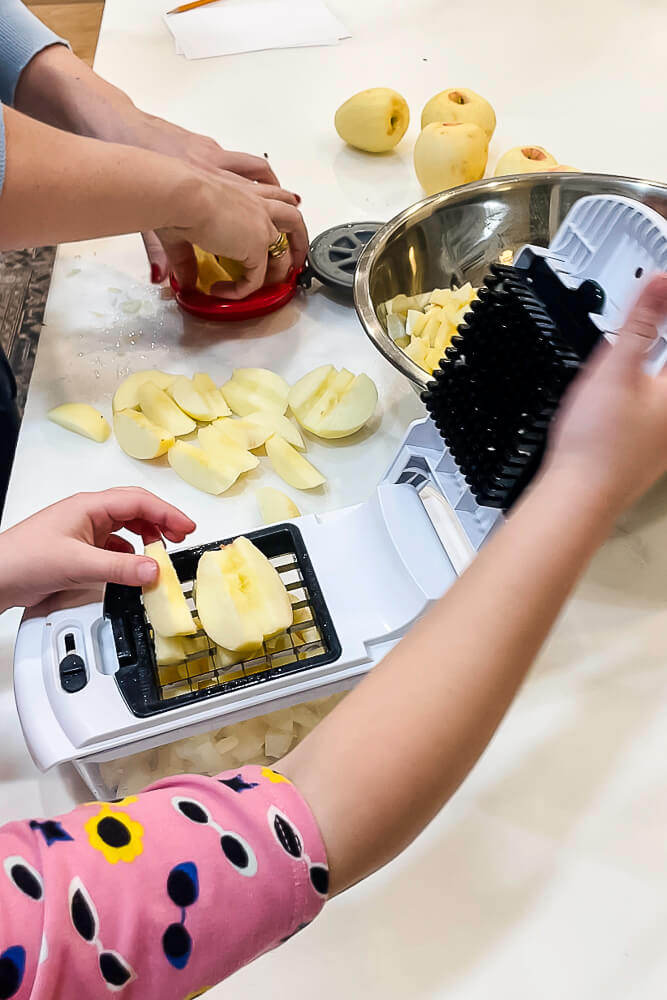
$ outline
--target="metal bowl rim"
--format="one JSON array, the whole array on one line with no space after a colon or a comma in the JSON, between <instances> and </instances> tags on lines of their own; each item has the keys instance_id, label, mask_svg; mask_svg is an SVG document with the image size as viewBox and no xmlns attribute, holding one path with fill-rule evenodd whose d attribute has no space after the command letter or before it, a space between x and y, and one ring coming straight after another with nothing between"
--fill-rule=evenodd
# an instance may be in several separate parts
<instances>
[{"instance_id":1,"label":"metal bowl rim","mask_svg":"<svg viewBox=\"0 0 667 1000\"><path fill-rule=\"evenodd\" d=\"M354 301L357 314L366 333L375 346L391 364L409 379L422 392L428 385L432 378L405 354L403 350L395 345L378 320L369 292L370 272L375 261L395 233L407 222L416 223L427 214L433 214L440 206L458 198L464 192L472 196L481 192L496 193L518 186L528 186L529 182L540 182L555 186L570 181L572 185L588 179L605 184L622 183L642 189L648 188L663 191L667 197L667 183L626 176L597 173L562 171L528 173L484 179L438 193L413 204L389 220L367 244L361 254L354 275Z\"/></svg>"}]
</instances>

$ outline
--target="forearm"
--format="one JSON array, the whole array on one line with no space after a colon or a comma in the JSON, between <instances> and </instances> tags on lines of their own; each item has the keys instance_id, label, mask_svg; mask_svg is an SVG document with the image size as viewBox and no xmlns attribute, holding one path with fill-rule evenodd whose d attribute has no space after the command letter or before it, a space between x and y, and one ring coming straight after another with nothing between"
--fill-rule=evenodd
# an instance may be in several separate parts
<instances>
[{"instance_id":1,"label":"forearm","mask_svg":"<svg viewBox=\"0 0 667 1000\"><path fill-rule=\"evenodd\" d=\"M16 87L15 102L16 109L42 122L76 134L110 141L132 143L131 121L139 112L126 94L100 77L68 49L62 46L54 46L40 52L25 68Z\"/></svg>"},{"instance_id":2,"label":"forearm","mask_svg":"<svg viewBox=\"0 0 667 1000\"><path fill-rule=\"evenodd\" d=\"M72 135L39 123L5 107L6 158L5 181L0 200L0 249L5 250L114 235L180 225L197 183L193 170L177 160L134 147L114 145Z\"/></svg>"},{"instance_id":3,"label":"forearm","mask_svg":"<svg viewBox=\"0 0 667 1000\"><path fill-rule=\"evenodd\" d=\"M568 492L545 480L523 501L520 508L444 598L336 710L280 766L299 787L318 819L329 856L333 892L340 891L391 859L414 838L453 793L487 745L533 661L574 584L612 525L595 500L579 508L574 518Z\"/></svg>"}]
</instances>

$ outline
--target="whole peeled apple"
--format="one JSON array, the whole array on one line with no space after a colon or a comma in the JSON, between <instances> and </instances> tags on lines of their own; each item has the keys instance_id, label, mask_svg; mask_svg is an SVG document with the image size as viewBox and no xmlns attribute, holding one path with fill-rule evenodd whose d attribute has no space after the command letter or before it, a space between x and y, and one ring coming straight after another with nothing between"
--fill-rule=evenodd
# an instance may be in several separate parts
<instances>
[{"instance_id":1,"label":"whole peeled apple","mask_svg":"<svg viewBox=\"0 0 667 1000\"><path fill-rule=\"evenodd\" d=\"M371 88L358 93L341 105L335 114L335 128L341 138L350 145L361 150L374 153L386 152L394 148L403 137L408 127L410 118L408 105L404 98L394 90L386 88Z\"/></svg>"},{"instance_id":2,"label":"whole peeled apple","mask_svg":"<svg viewBox=\"0 0 667 1000\"><path fill-rule=\"evenodd\" d=\"M466 88L450 88L439 93L429 100L422 111L421 124L422 129L433 122L452 123L459 123L470 122L479 126L486 135L489 142L496 127L496 116L493 108L485 99L475 92Z\"/></svg>"},{"instance_id":3,"label":"whole peeled apple","mask_svg":"<svg viewBox=\"0 0 667 1000\"><path fill-rule=\"evenodd\" d=\"M557 166L557 159L543 148L538 146L523 146L511 149L500 158L497 164L494 176L545 171Z\"/></svg>"},{"instance_id":4,"label":"whole peeled apple","mask_svg":"<svg viewBox=\"0 0 667 1000\"><path fill-rule=\"evenodd\" d=\"M449 123L433 122L424 128L417 140L414 151L414 163L418 179L427 194L432 194L480 179L484 174L487 161L488 145L486 136L480 127L472 123Z\"/></svg>"}]
</instances>

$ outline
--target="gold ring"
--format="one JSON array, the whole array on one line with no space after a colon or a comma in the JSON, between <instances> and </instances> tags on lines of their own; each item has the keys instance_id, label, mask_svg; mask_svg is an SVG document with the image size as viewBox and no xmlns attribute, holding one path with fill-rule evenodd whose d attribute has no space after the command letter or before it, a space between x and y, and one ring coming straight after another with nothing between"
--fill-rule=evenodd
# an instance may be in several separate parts
<instances>
[{"instance_id":1,"label":"gold ring","mask_svg":"<svg viewBox=\"0 0 667 1000\"><path fill-rule=\"evenodd\" d=\"M268 248L268 255L275 259L282 257L289 249L289 243L287 235L285 233L281 233L278 237Z\"/></svg>"}]
</instances>

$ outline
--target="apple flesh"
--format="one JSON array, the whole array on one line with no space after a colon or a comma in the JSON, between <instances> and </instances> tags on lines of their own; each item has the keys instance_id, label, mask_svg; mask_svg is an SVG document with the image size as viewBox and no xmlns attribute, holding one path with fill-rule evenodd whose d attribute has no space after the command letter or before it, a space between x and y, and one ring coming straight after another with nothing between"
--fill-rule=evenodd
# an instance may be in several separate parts
<instances>
[{"instance_id":1,"label":"apple flesh","mask_svg":"<svg viewBox=\"0 0 667 1000\"><path fill-rule=\"evenodd\" d=\"M241 472L238 466L224 463L209 451L189 443L178 441L168 450L168 462L172 469L185 481L199 490L214 495L222 494L234 484Z\"/></svg>"},{"instance_id":2,"label":"apple flesh","mask_svg":"<svg viewBox=\"0 0 667 1000\"><path fill-rule=\"evenodd\" d=\"M102 414L90 405L79 403L61 404L48 412L48 419L65 429L101 443L107 440L111 432L110 426Z\"/></svg>"},{"instance_id":3,"label":"apple flesh","mask_svg":"<svg viewBox=\"0 0 667 1000\"><path fill-rule=\"evenodd\" d=\"M193 245L197 266L197 289L205 294L211 294L212 286L219 282L226 283L238 280L244 273L244 267L240 262L217 256L204 250L197 245Z\"/></svg>"},{"instance_id":4,"label":"apple flesh","mask_svg":"<svg viewBox=\"0 0 667 1000\"><path fill-rule=\"evenodd\" d=\"M545 171L556 166L558 162L553 155L540 146L523 146L513 148L501 156L495 168L494 176L502 176L506 175Z\"/></svg>"},{"instance_id":5,"label":"apple flesh","mask_svg":"<svg viewBox=\"0 0 667 1000\"><path fill-rule=\"evenodd\" d=\"M404 98L394 90L387 88L370 88L356 94L339 107L335 115L335 128L341 138L350 145L366 152L377 153L386 152L394 148L402 138L407 130L410 118L408 105Z\"/></svg>"},{"instance_id":6,"label":"apple flesh","mask_svg":"<svg viewBox=\"0 0 667 1000\"><path fill-rule=\"evenodd\" d=\"M488 156L488 142L485 134L479 126L472 123L448 123L433 122L424 128L417 140L414 151L414 164L418 179L425 192L430 195L483 178Z\"/></svg>"},{"instance_id":7,"label":"apple flesh","mask_svg":"<svg viewBox=\"0 0 667 1000\"><path fill-rule=\"evenodd\" d=\"M300 512L297 506L286 494L272 487L262 487L256 491L256 497L262 519L265 524L270 524L300 516Z\"/></svg>"},{"instance_id":8,"label":"apple flesh","mask_svg":"<svg viewBox=\"0 0 667 1000\"><path fill-rule=\"evenodd\" d=\"M276 569L258 548L242 535L232 543L219 549L205 552L198 561L196 590L197 608L203 629L216 644L230 651L242 651L256 649L267 639L289 628L293 620L292 606L286 589Z\"/></svg>"},{"instance_id":9,"label":"apple flesh","mask_svg":"<svg viewBox=\"0 0 667 1000\"><path fill-rule=\"evenodd\" d=\"M150 382L145 382L139 387L138 394L141 411L152 421L176 437L186 435L196 429L196 422L182 411L166 392Z\"/></svg>"},{"instance_id":10,"label":"apple flesh","mask_svg":"<svg viewBox=\"0 0 667 1000\"><path fill-rule=\"evenodd\" d=\"M260 460L249 451L240 447L233 442L219 435L215 428L211 425L199 429L198 436L199 444L216 462L222 468L228 468L231 475L235 473L237 479L240 474L250 471L258 466Z\"/></svg>"},{"instance_id":11,"label":"apple flesh","mask_svg":"<svg viewBox=\"0 0 667 1000\"><path fill-rule=\"evenodd\" d=\"M286 441L277 435L273 435L266 442L265 446L267 454L277 475L294 488L305 490L313 489L325 483L326 479L320 472Z\"/></svg>"},{"instance_id":12,"label":"apple flesh","mask_svg":"<svg viewBox=\"0 0 667 1000\"><path fill-rule=\"evenodd\" d=\"M196 373L192 379L193 384L197 390L206 400L209 406L214 413L215 418L220 418L229 415L231 412L224 399L220 390L208 373Z\"/></svg>"},{"instance_id":13,"label":"apple flesh","mask_svg":"<svg viewBox=\"0 0 667 1000\"><path fill-rule=\"evenodd\" d=\"M198 390L193 381L185 376L177 376L168 388L167 393L182 411L192 419L202 422L210 422L216 418L216 414L205 395Z\"/></svg>"},{"instance_id":14,"label":"apple flesh","mask_svg":"<svg viewBox=\"0 0 667 1000\"><path fill-rule=\"evenodd\" d=\"M124 452L133 458L145 460L153 459L165 454L175 444L175 438L168 431L152 422L142 413L133 409L128 409L114 414L113 421L113 429L119 445Z\"/></svg>"},{"instance_id":15,"label":"apple flesh","mask_svg":"<svg viewBox=\"0 0 667 1000\"><path fill-rule=\"evenodd\" d=\"M450 88L439 93L429 100L422 111L421 122L421 129L434 122L449 123L470 122L480 127L485 134L488 143L491 139L496 128L496 117L493 107L485 99L475 92L467 88Z\"/></svg>"},{"instance_id":16,"label":"apple flesh","mask_svg":"<svg viewBox=\"0 0 667 1000\"><path fill-rule=\"evenodd\" d=\"M260 368L243 368L234 371L230 380L220 388L226 403L235 414L242 417L258 411L269 411L284 414L287 408L289 389L287 382L274 372Z\"/></svg>"},{"instance_id":17,"label":"apple flesh","mask_svg":"<svg viewBox=\"0 0 667 1000\"><path fill-rule=\"evenodd\" d=\"M319 437L327 439L343 438L353 434L366 424L373 414L377 404L377 390L372 380L365 374L355 375L346 369L337 370L331 365L325 365L312 371L300 379L292 388L289 395L289 406L302 427Z\"/></svg>"},{"instance_id":18,"label":"apple flesh","mask_svg":"<svg viewBox=\"0 0 667 1000\"><path fill-rule=\"evenodd\" d=\"M138 390L146 382L150 382L162 389L167 389L174 379L173 375L157 370L146 370L131 374L119 385L114 395L112 403L113 413L128 409L135 409L139 407Z\"/></svg>"},{"instance_id":19,"label":"apple flesh","mask_svg":"<svg viewBox=\"0 0 667 1000\"><path fill-rule=\"evenodd\" d=\"M162 542L158 541L145 546L144 554L157 562L159 569L159 576L155 583L142 589L144 606L149 620L155 632L165 637L182 636L192 634L194 628L192 615L185 598L177 575L170 558Z\"/></svg>"}]
</instances>

